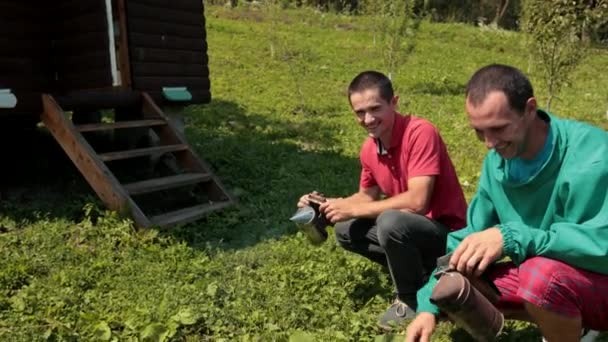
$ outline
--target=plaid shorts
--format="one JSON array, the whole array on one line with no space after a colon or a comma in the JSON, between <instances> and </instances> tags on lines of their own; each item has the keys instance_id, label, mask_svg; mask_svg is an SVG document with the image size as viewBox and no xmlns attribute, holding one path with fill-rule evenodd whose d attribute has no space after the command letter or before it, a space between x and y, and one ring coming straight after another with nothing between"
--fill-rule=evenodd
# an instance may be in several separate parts
<instances>
[{"instance_id":1,"label":"plaid shorts","mask_svg":"<svg viewBox=\"0 0 608 342\"><path fill-rule=\"evenodd\" d=\"M541 257L534 257L525 261L518 267L510 262L497 263L488 270L488 274L502 294L496 306L500 309L523 309L524 301L553 312L570 317L581 317L584 327L596 330L608 330L608 275L601 274L577 268L557 260Z\"/></svg>"}]
</instances>

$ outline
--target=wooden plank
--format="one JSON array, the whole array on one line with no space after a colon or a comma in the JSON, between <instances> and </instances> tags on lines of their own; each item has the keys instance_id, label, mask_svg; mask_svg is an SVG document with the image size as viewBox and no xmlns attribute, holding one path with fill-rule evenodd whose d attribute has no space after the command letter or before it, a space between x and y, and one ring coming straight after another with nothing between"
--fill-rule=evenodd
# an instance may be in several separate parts
<instances>
[{"instance_id":1,"label":"wooden plank","mask_svg":"<svg viewBox=\"0 0 608 342\"><path fill-rule=\"evenodd\" d=\"M0 35L7 37L18 37L37 38L38 36L47 35L48 33L48 28L46 28L39 22L32 22L31 16L24 18L18 18L11 15L12 13L0 12L0 22L2 22L3 27L5 31L0 32Z\"/></svg>"},{"instance_id":2,"label":"wooden plank","mask_svg":"<svg viewBox=\"0 0 608 342\"><path fill-rule=\"evenodd\" d=\"M148 127L164 125L167 123L162 120L134 120L132 121L120 121L109 123L85 124L75 126L76 130L80 132L101 131L105 130L124 129L129 128Z\"/></svg>"},{"instance_id":3,"label":"wooden plank","mask_svg":"<svg viewBox=\"0 0 608 342\"><path fill-rule=\"evenodd\" d=\"M200 50L194 51L183 50L165 49L146 48L138 47L132 47L132 54L131 58L133 63L138 62L163 63L195 64L201 64L208 65L208 57L205 51Z\"/></svg>"},{"instance_id":4,"label":"wooden plank","mask_svg":"<svg viewBox=\"0 0 608 342\"><path fill-rule=\"evenodd\" d=\"M44 109L41 118L46 127L52 134L60 145L76 166L84 177L107 207L122 214L129 211L137 225L146 227L150 225L150 222L136 204L129 196L109 169L96 157L96 153L84 138L78 133L74 131L73 126L68 120L61 109L50 95L44 94L42 98Z\"/></svg>"},{"instance_id":5,"label":"wooden plank","mask_svg":"<svg viewBox=\"0 0 608 342\"><path fill-rule=\"evenodd\" d=\"M204 204L182 209L164 214L151 217L150 221L153 226L157 226L164 227L193 222L205 216L209 213L215 211L231 206L233 204L227 200L223 202L217 202L210 204Z\"/></svg>"},{"instance_id":6,"label":"wooden plank","mask_svg":"<svg viewBox=\"0 0 608 342\"><path fill-rule=\"evenodd\" d=\"M202 24L203 16L203 12L193 11L174 10L170 7L155 7L147 5L135 3L136 2L129 2L127 8L128 22L133 19L137 19L160 20L169 23L179 23L189 25L198 25Z\"/></svg>"},{"instance_id":7,"label":"wooden plank","mask_svg":"<svg viewBox=\"0 0 608 342\"><path fill-rule=\"evenodd\" d=\"M121 151L104 153L99 155L101 160L106 162L110 161L127 159L158 154L183 151L188 149L188 145L184 144L176 144L172 145L168 145L151 147L143 148Z\"/></svg>"},{"instance_id":8,"label":"wooden plank","mask_svg":"<svg viewBox=\"0 0 608 342\"><path fill-rule=\"evenodd\" d=\"M121 108L137 108L141 107L141 97L139 93L119 88L112 88L104 90L96 90L72 91L65 95L56 97L56 101L66 110L81 109L91 109L95 110Z\"/></svg>"},{"instance_id":9,"label":"wooden plank","mask_svg":"<svg viewBox=\"0 0 608 342\"><path fill-rule=\"evenodd\" d=\"M28 21L36 20L34 21L42 21L48 14L48 6L45 2L19 1L11 0L6 1L0 1L0 12L8 17L12 18L16 18L25 19Z\"/></svg>"},{"instance_id":10,"label":"wooden plank","mask_svg":"<svg viewBox=\"0 0 608 342\"><path fill-rule=\"evenodd\" d=\"M128 4L134 3L153 7L168 8L172 8L180 10L193 11L202 11L202 1L198 0L130 0Z\"/></svg>"},{"instance_id":11,"label":"wooden plank","mask_svg":"<svg viewBox=\"0 0 608 342\"><path fill-rule=\"evenodd\" d=\"M29 58L0 57L0 80L6 77L11 78L17 77L29 79L33 78L40 79L40 78L44 79L51 76L48 70L49 65L43 65L42 61Z\"/></svg>"},{"instance_id":12,"label":"wooden plank","mask_svg":"<svg viewBox=\"0 0 608 342\"><path fill-rule=\"evenodd\" d=\"M51 84L51 80L45 77L44 73L39 75L28 75L28 77L10 76L1 75L0 80L0 86L3 88L9 88L15 91L24 90L46 90Z\"/></svg>"},{"instance_id":13,"label":"wooden plank","mask_svg":"<svg viewBox=\"0 0 608 342\"><path fill-rule=\"evenodd\" d=\"M134 87L138 89L156 89L160 90L164 87L175 87L184 86L188 87L192 89L209 89L210 82L208 78L202 77L178 77L180 78L172 77L140 77L134 76L133 81Z\"/></svg>"},{"instance_id":14,"label":"wooden plank","mask_svg":"<svg viewBox=\"0 0 608 342\"><path fill-rule=\"evenodd\" d=\"M53 14L57 17L62 18L68 18L78 16L83 14L92 13L102 13L105 17L105 0L63 0L58 2L56 1L54 2L54 6L51 6L51 10Z\"/></svg>"},{"instance_id":15,"label":"wooden plank","mask_svg":"<svg viewBox=\"0 0 608 342\"><path fill-rule=\"evenodd\" d=\"M103 31L93 32L75 33L72 35L63 37L55 40L53 48L59 55L66 54L78 54L84 50L92 51L97 50L103 51L108 49L108 34L106 30L101 30Z\"/></svg>"},{"instance_id":16,"label":"wooden plank","mask_svg":"<svg viewBox=\"0 0 608 342\"><path fill-rule=\"evenodd\" d=\"M69 58L61 59L61 56L57 56L57 58L53 64L57 73L59 74L59 78L64 77L61 75L83 75L90 74L97 71L104 72L110 72L111 69L111 65L107 51L93 51L92 53L74 56L69 56ZM90 58L89 55L98 55L101 57Z\"/></svg>"},{"instance_id":17,"label":"wooden plank","mask_svg":"<svg viewBox=\"0 0 608 342\"><path fill-rule=\"evenodd\" d=\"M85 73L65 73L59 74L56 83L57 87L64 90L73 90L88 89L110 87L112 86L112 77L109 68L102 70L91 70Z\"/></svg>"},{"instance_id":18,"label":"wooden plank","mask_svg":"<svg viewBox=\"0 0 608 342\"><path fill-rule=\"evenodd\" d=\"M117 4L118 6L117 11L119 27L118 50L119 67L121 78L121 85L127 88L131 88L132 84L130 65L131 63L129 55L130 55L130 49L128 39L127 20L125 0L117 0Z\"/></svg>"},{"instance_id":19,"label":"wooden plank","mask_svg":"<svg viewBox=\"0 0 608 342\"><path fill-rule=\"evenodd\" d=\"M185 64L163 63L133 63L132 66L133 74L137 77L155 76L166 77L182 77L195 76L208 78L209 71L206 65L198 64Z\"/></svg>"},{"instance_id":20,"label":"wooden plank","mask_svg":"<svg viewBox=\"0 0 608 342\"><path fill-rule=\"evenodd\" d=\"M82 51L77 54L64 54L51 56L50 61L51 63L61 70L67 69L71 69L70 65L77 68L81 68L91 65L93 69L110 66L108 51L107 50L94 50Z\"/></svg>"},{"instance_id":21,"label":"wooden plank","mask_svg":"<svg viewBox=\"0 0 608 342\"><path fill-rule=\"evenodd\" d=\"M194 38L183 38L159 34L152 34L130 33L129 36L131 48L137 47L170 49L196 51L207 51L207 44L204 39Z\"/></svg>"},{"instance_id":22,"label":"wooden plank","mask_svg":"<svg viewBox=\"0 0 608 342\"><path fill-rule=\"evenodd\" d=\"M35 56L39 54L43 54L50 49L51 45L47 38L40 36L35 37L37 38L27 39L22 39L18 37L0 37L0 46L2 46L2 55L7 56Z\"/></svg>"},{"instance_id":23,"label":"wooden plank","mask_svg":"<svg viewBox=\"0 0 608 342\"><path fill-rule=\"evenodd\" d=\"M149 20L134 18L129 21L129 29L132 33L155 34L163 34L177 37L190 38L206 39L206 34L205 29L200 22L196 25L187 25L172 23L167 23L162 21L162 17L157 20Z\"/></svg>"},{"instance_id":24,"label":"wooden plank","mask_svg":"<svg viewBox=\"0 0 608 342\"><path fill-rule=\"evenodd\" d=\"M107 31L107 26L106 13L99 11L77 15L79 16L66 17L62 20L56 21L52 28L53 34L56 37L66 36L72 35L76 32L82 33L87 32L94 32Z\"/></svg>"},{"instance_id":25,"label":"wooden plank","mask_svg":"<svg viewBox=\"0 0 608 342\"><path fill-rule=\"evenodd\" d=\"M130 195L135 195L170 189L199 183L207 181L211 179L211 175L202 173L188 173L158 178L125 184L124 187Z\"/></svg>"}]
</instances>

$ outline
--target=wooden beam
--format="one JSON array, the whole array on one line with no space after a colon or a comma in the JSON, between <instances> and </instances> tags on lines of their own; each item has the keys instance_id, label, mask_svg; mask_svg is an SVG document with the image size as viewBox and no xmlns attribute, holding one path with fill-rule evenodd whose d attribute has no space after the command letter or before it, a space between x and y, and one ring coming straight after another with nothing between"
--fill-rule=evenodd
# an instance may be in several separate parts
<instances>
[{"instance_id":1,"label":"wooden beam","mask_svg":"<svg viewBox=\"0 0 608 342\"><path fill-rule=\"evenodd\" d=\"M111 123L106 123L84 124L75 126L76 130L80 132L100 131L107 130L122 129L126 128L149 127L163 125L167 123L163 120L136 120L132 121L119 121Z\"/></svg>"},{"instance_id":2,"label":"wooden beam","mask_svg":"<svg viewBox=\"0 0 608 342\"><path fill-rule=\"evenodd\" d=\"M174 87L185 86L192 89L209 89L210 85L209 79L203 76L199 77L134 77L134 85L139 89L155 89L162 90L163 87Z\"/></svg>"},{"instance_id":3,"label":"wooden beam","mask_svg":"<svg viewBox=\"0 0 608 342\"><path fill-rule=\"evenodd\" d=\"M206 38L205 28L204 28L199 21L196 25L187 25L172 23L165 23L158 20L133 18L129 20L129 27L131 31L141 33L162 34L180 37L186 37L202 39Z\"/></svg>"},{"instance_id":4,"label":"wooden beam","mask_svg":"<svg viewBox=\"0 0 608 342\"><path fill-rule=\"evenodd\" d=\"M135 3L147 5L155 7L166 8L171 8L179 10L194 11L202 11L202 1L184 0L130 0L130 2Z\"/></svg>"},{"instance_id":5,"label":"wooden beam","mask_svg":"<svg viewBox=\"0 0 608 342\"><path fill-rule=\"evenodd\" d=\"M130 89L132 88L132 80L131 76L129 44L128 39L127 17L126 13L125 0L117 0L118 9L117 9L119 26L118 49L118 58L121 80L121 86Z\"/></svg>"},{"instance_id":6,"label":"wooden beam","mask_svg":"<svg viewBox=\"0 0 608 342\"><path fill-rule=\"evenodd\" d=\"M188 146L184 144L173 144L175 145L170 145L150 147L113 152L110 152L99 154L100 159L103 161L110 161L127 159L158 154L183 151L188 149Z\"/></svg>"},{"instance_id":7,"label":"wooden beam","mask_svg":"<svg viewBox=\"0 0 608 342\"><path fill-rule=\"evenodd\" d=\"M135 18L156 20L162 22L198 25L202 24L203 16L202 11L182 10L175 10L172 5L159 7L133 2L129 2L128 15L129 19Z\"/></svg>"},{"instance_id":8,"label":"wooden beam","mask_svg":"<svg viewBox=\"0 0 608 342\"><path fill-rule=\"evenodd\" d=\"M204 51L202 50L195 51L183 50L148 48L138 47L140 48L135 48L131 57L133 62L160 63L169 63L192 64L199 64L208 65L208 57Z\"/></svg>"},{"instance_id":9,"label":"wooden beam","mask_svg":"<svg viewBox=\"0 0 608 342\"><path fill-rule=\"evenodd\" d=\"M135 195L148 193L162 190L171 189L183 186L190 185L210 180L211 176L210 174L198 173L187 173L171 176L157 178L125 184L125 188L131 195Z\"/></svg>"},{"instance_id":10,"label":"wooden beam","mask_svg":"<svg viewBox=\"0 0 608 342\"><path fill-rule=\"evenodd\" d=\"M176 78L197 76L199 77L208 78L208 74L209 74L207 66L202 64L162 63L137 63L133 63L133 73L140 77L172 77Z\"/></svg>"},{"instance_id":11,"label":"wooden beam","mask_svg":"<svg viewBox=\"0 0 608 342\"><path fill-rule=\"evenodd\" d=\"M177 224L183 224L195 221L209 213L232 205L232 202L216 202L218 203L204 204L195 206L178 210L164 214L154 216L150 218L151 224L160 226L161 227L169 226Z\"/></svg>"},{"instance_id":12,"label":"wooden beam","mask_svg":"<svg viewBox=\"0 0 608 342\"><path fill-rule=\"evenodd\" d=\"M160 33L153 34L149 33L139 33L131 31L129 36L131 47L155 48L170 49L193 51L207 51L207 44L205 38L180 37L169 35L164 35Z\"/></svg>"}]
</instances>

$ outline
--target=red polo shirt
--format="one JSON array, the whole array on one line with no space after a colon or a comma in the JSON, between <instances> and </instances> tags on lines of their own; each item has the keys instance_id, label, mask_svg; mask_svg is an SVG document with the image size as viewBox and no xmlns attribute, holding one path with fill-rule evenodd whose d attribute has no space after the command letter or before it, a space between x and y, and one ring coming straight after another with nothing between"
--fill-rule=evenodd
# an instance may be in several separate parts
<instances>
[{"instance_id":1,"label":"red polo shirt","mask_svg":"<svg viewBox=\"0 0 608 342\"><path fill-rule=\"evenodd\" d=\"M466 226L466 200L444 143L439 133L433 125L427 120L410 115L396 114L392 133L391 146L387 149L381 145L380 141L370 137L364 142L360 154L362 169L359 185L363 188L378 186L385 195L389 197L408 191L407 179L418 176L437 176L428 212L424 215L439 222L454 230Z\"/></svg>"}]
</instances>

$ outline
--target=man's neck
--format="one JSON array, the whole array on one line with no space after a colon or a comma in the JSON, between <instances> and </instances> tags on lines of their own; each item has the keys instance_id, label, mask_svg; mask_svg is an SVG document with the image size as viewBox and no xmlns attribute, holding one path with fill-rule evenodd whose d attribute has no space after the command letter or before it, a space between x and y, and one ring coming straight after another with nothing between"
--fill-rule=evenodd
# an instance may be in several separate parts
<instances>
[{"instance_id":1,"label":"man's neck","mask_svg":"<svg viewBox=\"0 0 608 342\"><path fill-rule=\"evenodd\" d=\"M528 144L528 151L522 154L520 158L524 160L533 160L540 152L543 148L545 144L548 137L548 132L550 127L550 123L545 121L538 114L534 120L529 129L528 136L529 139ZM531 132L538 132L536 134Z\"/></svg>"},{"instance_id":2,"label":"man's neck","mask_svg":"<svg viewBox=\"0 0 608 342\"><path fill-rule=\"evenodd\" d=\"M393 132L395 128L397 118L396 117L398 113L395 111L392 118L391 129L387 132L378 138L385 147L387 150L391 147L391 143Z\"/></svg>"},{"instance_id":3,"label":"man's neck","mask_svg":"<svg viewBox=\"0 0 608 342\"><path fill-rule=\"evenodd\" d=\"M390 135L388 134L384 134L386 135L378 138L387 151L390 147L391 139L392 131L389 133L391 133Z\"/></svg>"}]
</instances>

